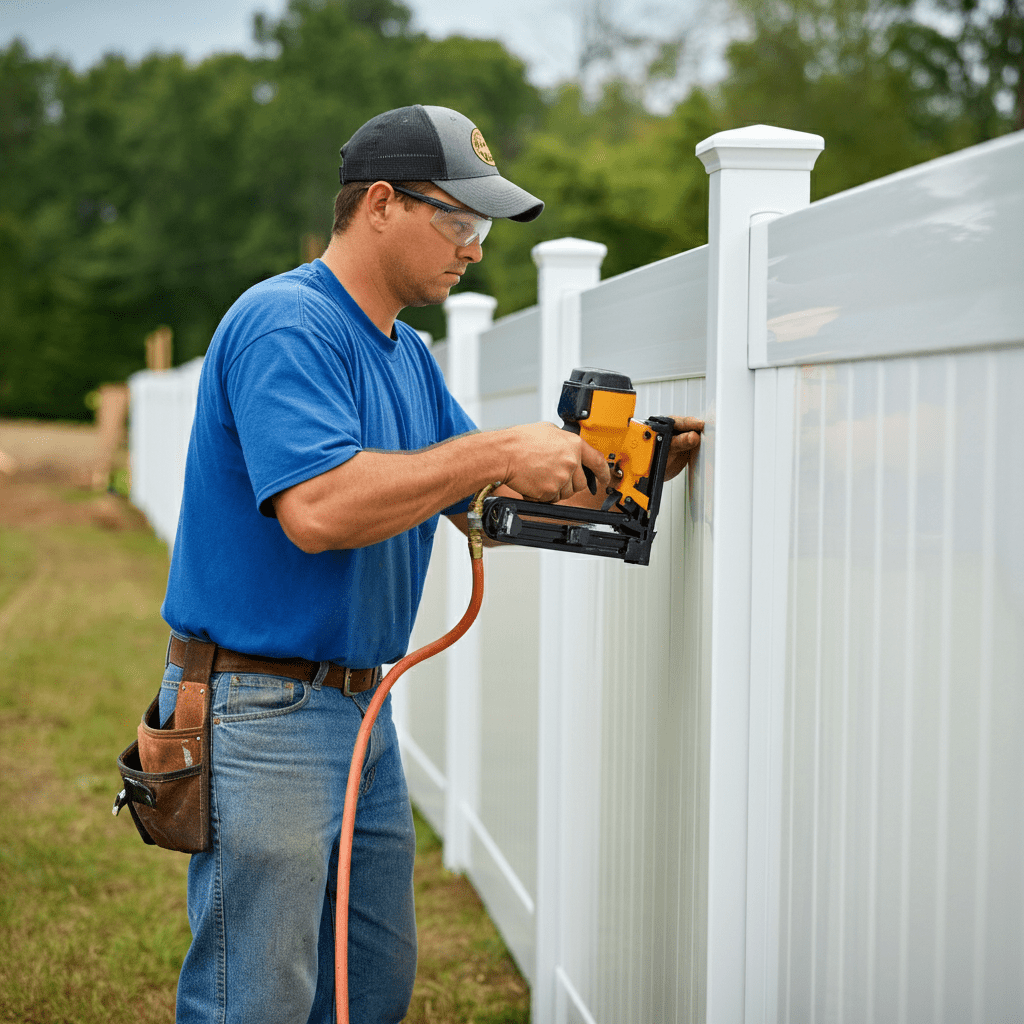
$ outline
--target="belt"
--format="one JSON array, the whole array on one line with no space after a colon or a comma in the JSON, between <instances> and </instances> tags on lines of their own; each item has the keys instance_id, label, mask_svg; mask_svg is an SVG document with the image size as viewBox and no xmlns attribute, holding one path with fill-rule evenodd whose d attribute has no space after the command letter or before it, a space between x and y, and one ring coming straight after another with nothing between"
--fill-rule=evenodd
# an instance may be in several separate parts
<instances>
[{"instance_id":1,"label":"belt","mask_svg":"<svg viewBox=\"0 0 1024 1024\"><path fill-rule=\"evenodd\" d=\"M281 676L311 683L319 673L321 663L301 658L275 658L250 656L195 639L185 641L172 634L169 649L169 662L183 668L186 663L187 651L190 645L198 645L204 648L216 648L210 672L240 672L248 674L265 674ZM369 690L379 682L381 675L380 668L352 669L331 663L321 685L340 689L348 696Z\"/></svg>"}]
</instances>

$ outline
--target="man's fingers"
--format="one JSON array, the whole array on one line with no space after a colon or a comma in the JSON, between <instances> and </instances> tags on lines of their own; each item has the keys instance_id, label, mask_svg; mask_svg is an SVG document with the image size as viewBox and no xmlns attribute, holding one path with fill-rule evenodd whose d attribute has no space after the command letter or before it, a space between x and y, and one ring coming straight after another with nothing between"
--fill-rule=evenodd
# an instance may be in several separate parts
<instances>
[{"instance_id":1,"label":"man's fingers","mask_svg":"<svg viewBox=\"0 0 1024 1024\"><path fill-rule=\"evenodd\" d=\"M693 417L688 416L684 417L676 416L672 416L675 424L673 431L673 435L677 435L689 432L697 432L698 434L703 431L705 424L703 420Z\"/></svg>"},{"instance_id":2,"label":"man's fingers","mask_svg":"<svg viewBox=\"0 0 1024 1024\"><path fill-rule=\"evenodd\" d=\"M580 453L582 464L588 468L594 473L597 483L598 493L604 493L604 489L611 483L611 476L607 463L602 453L588 443L581 441L581 449Z\"/></svg>"},{"instance_id":3,"label":"man's fingers","mask_svg":"<svg viewBox=\"0 0 1024 1024\"><path fill-rule=\"evenodd\" d=\"M572 494L585 489L589 490L589 486L582 465L574 471L571 481Z\"/></svg>"}]
</instances>

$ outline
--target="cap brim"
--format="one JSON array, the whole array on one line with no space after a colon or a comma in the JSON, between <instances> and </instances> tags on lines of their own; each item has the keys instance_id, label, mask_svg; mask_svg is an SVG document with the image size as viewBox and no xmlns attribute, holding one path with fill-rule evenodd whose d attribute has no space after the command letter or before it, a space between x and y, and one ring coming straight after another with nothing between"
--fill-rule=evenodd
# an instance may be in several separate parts
<instances>
[{"instance_id":1,"label":"cap brim","mask_svg":"<svg viewBox=\"0 0 1024 1024\"><path fill-rule=\"evenodd\" d=\"M453 197L479 213L492 218L506 218L521 222L532 221L541 214L545 204L535 196L499 175L493 173L485 176L448 180L437 180L432 182Z\"/></svg>"}]
</instances>

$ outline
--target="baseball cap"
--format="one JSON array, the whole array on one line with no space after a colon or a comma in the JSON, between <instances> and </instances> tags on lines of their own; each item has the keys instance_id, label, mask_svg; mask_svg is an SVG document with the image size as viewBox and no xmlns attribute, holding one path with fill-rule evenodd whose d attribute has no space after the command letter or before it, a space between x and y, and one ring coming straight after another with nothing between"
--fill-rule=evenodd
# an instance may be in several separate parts
<instances>
[{"instance_id":1,"label":"baseball cap","mask_svg":"<svg viewBox=\"0 0 1024 1024\"><path fill-rule=\"evenodd\" d=\"M472 209L490 218L507 218L517 221L532 221L542 212L544 203L500 174L481 132L467 117L450 108L417 104L391 110L376 116L361 126L341 149L342 164L338 173L342 184L354 181L429 181Z\"/></svg>"}]
</instances>

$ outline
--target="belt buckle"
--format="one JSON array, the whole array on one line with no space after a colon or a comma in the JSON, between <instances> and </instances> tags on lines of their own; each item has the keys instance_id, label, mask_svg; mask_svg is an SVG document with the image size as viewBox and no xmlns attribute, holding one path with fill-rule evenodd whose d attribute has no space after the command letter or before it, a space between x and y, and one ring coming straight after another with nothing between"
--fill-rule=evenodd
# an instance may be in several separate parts
<instances>
[{"instance_id":1,"label":"belt buckle","mask_svg":"<svg viewBox=\"0 0 1024 1024\"><path fill-rule=\"evenodd\" d=\"M350 688L352 673L352 669L348 667L344 668L343 683L343 694L347 697L354 697L355 693Z\"/></svg>"}]
</instances>

